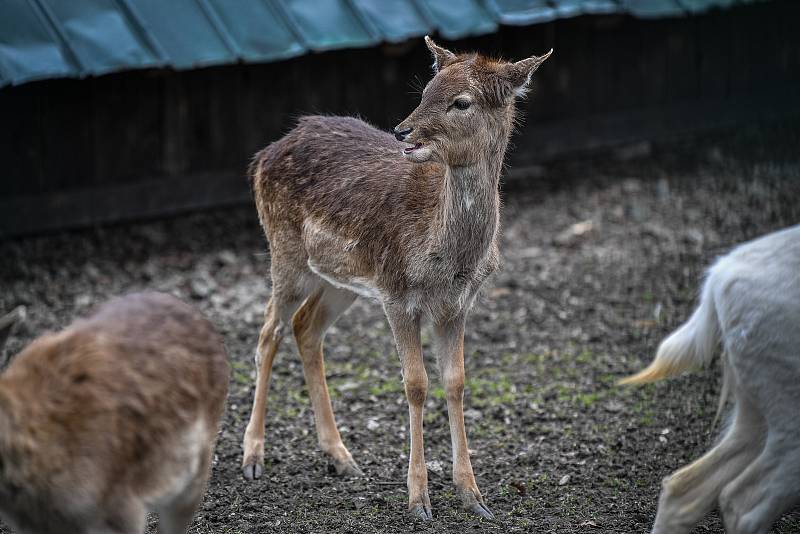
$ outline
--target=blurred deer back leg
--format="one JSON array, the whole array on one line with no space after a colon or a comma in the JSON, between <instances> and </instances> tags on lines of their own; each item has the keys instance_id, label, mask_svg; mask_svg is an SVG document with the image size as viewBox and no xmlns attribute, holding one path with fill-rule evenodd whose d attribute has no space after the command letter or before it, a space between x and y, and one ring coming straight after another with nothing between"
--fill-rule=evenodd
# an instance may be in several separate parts
<instances>
[{"instance_id":1,"label":"blurred deer back leg","mask_svg":"<svg viewBox=\"0 0 800 534\"><path fill-rule=\"evenodd\" d=\"M113 512L103 514L99 517L95 517L93 524L77 531L88 534L139 534L144 531L146 525L147 509L141 500L126 492L121 492L121 494L110 499L109 509Z\"/></svg>"},{"instance_id":2,"label":"blurred deer back leg","mask_svg":"<svg viewBox=\"0 0 800 534\"><path fill-rule=\"evenodd\" d=\"M194 480L190 481L184 491L173 500L158 509L159 522L158 527L160 534L185 534L192 522L194 515L202 501L210 473L214 447L212 446L201 449L198 456L199 466Z\"/></svg>"},{"instance_id":3,"label":"blurred deer back leg","mask_svg":"<svg viewBox=\"0 0 800 534\"><path fill-rule=\"evenodd\" d=\"M356 298L355 294L345 290L335 288L326 283L309 296L293 316L292 323L295 338L303 365L305 379L313 409L319 444L324 453L328 456L337 475L358 475L362 474L349 452L343 443L336 424L325 376L325 369L323 353L323 341L326 331Z\"/></svg>"}]
</instances>

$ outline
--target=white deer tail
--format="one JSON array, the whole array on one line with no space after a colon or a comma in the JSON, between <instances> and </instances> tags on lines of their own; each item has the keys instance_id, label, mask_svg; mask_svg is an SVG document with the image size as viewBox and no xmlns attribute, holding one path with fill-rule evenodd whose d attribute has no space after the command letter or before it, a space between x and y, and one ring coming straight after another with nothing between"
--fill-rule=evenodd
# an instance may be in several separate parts
<instances>
[{"instance_id":1,"label":"white deer tail","mask_svg":"<svg viewBox=\"0 0 800 534\"><path fill-rule=\"evenodd\" d=\"M648 367L636 374L622 379L619 384L642 384L656 381L666 377L677 375L688 369L699 367L709 364L713 357L720 338L720 330L711 288L711 280L707 280L704 286L700 303L689 320L665 339L659 347L655 358Z\"/></svg>"}]
</instances>

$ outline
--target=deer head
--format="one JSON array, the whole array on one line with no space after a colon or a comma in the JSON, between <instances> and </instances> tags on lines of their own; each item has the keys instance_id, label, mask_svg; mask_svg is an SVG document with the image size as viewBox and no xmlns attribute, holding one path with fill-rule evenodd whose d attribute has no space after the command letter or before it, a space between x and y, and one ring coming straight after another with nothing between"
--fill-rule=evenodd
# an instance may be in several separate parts
<instances>
[{"instance_id":1,"label":"deer head","mask_svg":"<svg viewBox=\"0 0 800 534\"><path fill-rule=\"evenodd\" d=\"M423 91L421 101L415 110L393 130L397 139L411 144L403 152L404 156L414 162L436 160L451 166L471 165L478 161L494 139L501 138L506 141L512 129L515 98L525 94L532 75L551 54L552 50L542 56L535 56L516 62L494 60L478 54L456 54L437 45L426 35L425 41L434 58L433 67L435 74Z\"/></svg>"}]
</instances>

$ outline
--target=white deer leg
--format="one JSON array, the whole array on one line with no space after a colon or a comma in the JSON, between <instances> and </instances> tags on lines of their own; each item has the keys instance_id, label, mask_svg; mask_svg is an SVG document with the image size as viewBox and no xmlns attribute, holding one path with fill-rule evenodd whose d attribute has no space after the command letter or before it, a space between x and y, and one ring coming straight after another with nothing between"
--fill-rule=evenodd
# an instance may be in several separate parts
<instances>
[{"instance_id":1,"label":"white deer leg","mask_svg":"<svg viewBox=\"0 0 800 534\"><path fill-rule=\"evenodd\" d=\"M767 533L779 516L800 500L800 448L800 429L797 424L796 410L800 399L800 389L797 385L797 370L790 367L798 361L791 348L786 347L777 354L788 355L783 358L771 357L749 358L740 363L745 371L749 371L747 378L752 394L765 413L767 431L759 429L753 433L759 435L767 434L765 444L759 456L724 489L720 496L720 508L728 532L735 534Z\"/></svg>"},{"instance_id":2,"label":"white deer leg","mask_svg":"<svg viewBox=\"0 0 800 534\"><path fill-rule=\"evenodd\" d=\"M427 470L424 457L423 432L423 406L427 395L428 379L423 360L421 346L419 317L410 316L406 312L385 306L387 316L394 335L402 367L405 390L409 407L410 441L411 445L407 483L409 494L409 512L423 521L433 519L427 485Z\"/></svg>"},{"instance_id":3,"label":"white deer leg","mask_svg":"<svg viewBox=\"0 0 800 534\"><path fill-rule=\"evenodd\" d=\"M759 457L748 466L746 470L723 490L720 496L720 507L727 532L731 534L752 534L767 533L775 521L786 511L800 500L797 489L800 485L800 453L797 449L797 441L787 442L775 442L768 438L767 444Z\"/></svg>"},{"instance_id":4,"label":"white deer leg","mask_svg":"<svg viewBox=\"0 0 800 534\"><path fill-rule=\"evenodd\" d=\"M447 401L453 460L453 482L465 508L474 513L487 519L494 519L494 516L485 504L476 483L469 455L464 419L463 398L465 380L463 346L465 316L454 320L434 325L434 332L439 368Z\"/></svg>"},{"instance_id":5,"label":"white deer leg","mask_svg":"<svg viewBox=\"0 0 800 534\"><path fill-rule=\"evenodd\" d=\"M694 462L682 468L664 479L656 518L652 534L674 534L687 533L709 512L713 509L721 490L757 456L763 445L763 441L757 437L763 432L764 424L762 416L752 405L742 399L738 399L733 425L718 445Z\"/></svg>"}]
</instances>

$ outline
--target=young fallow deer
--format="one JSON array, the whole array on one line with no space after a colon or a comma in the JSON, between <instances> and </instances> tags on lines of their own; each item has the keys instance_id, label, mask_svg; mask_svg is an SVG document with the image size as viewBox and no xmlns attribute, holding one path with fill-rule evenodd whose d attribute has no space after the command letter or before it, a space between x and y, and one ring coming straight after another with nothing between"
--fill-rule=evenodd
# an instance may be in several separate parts
<instances>
[{"instance_id":1,"label":"young fallow deer","mask_svg":"<svg viewBox=\"0 0 800 534\"><path fill-rule=\"evenodd\" d=\"M86 319L80 320L61 332L41 336L21 352L0 377L0 517L19 534L132 534L144 531L147 510L158 514L161 534L184 534L201 500L209 474L218 427L227 394L229 370L222 342L214 328L198 311L163 293L134 294L110 301Z\"/></svg>"},{"instance_id":2,"label":"young fallow deer","mask_svg":"<svg viewBox=\"0 0 800 534\"><path fill-rule=\"evenodd\" d=\"M337 431L324 374L322 343L325 331L359 294L381 302L392 330L400 358L409 408L411 447L408 473L409 511L423 520L432 519L423 449L423 404L429 387L420 344L420 322L425 317L432 322L439 368L446 394L453 451L453 480L466 508L486 518L493 518L476 484L468 452L463 415L464 366L463 345L465 319L480 285L498 265L499 200L498 182L514 120L516 98L525 92L532 74L551 53L513 63L493 60L477 54L455 54L424 39L434 58L435 75L424 89L420 105L395 128L394 137L354 118L304 116L291 132L256 155L251 170L255 201L271 250L272 295L267 307L256 354L257 382L252 414L244 438L243 471L248 480L261 476L264 451L264 419L271 366L287 326L291 324L302 362L315 418L319 443L340 474L359 474L359 470Z\"/></svg>"},{"instance_id":3,"label":"young fallow deer","mask_svg":"<svg viewBox=\"0 0 800 534\"><path fill-rule=\"evenodd\" d=\"M800 426L797 421L800 404L800 225L762 237L740 246L722 258L710 269L701 294L700 304L688 321L662 342L651 365L636 375L625 379L622 383L647 383L707 363L713 358L719 343L722 347L723 385L719 409L729 394L734 396L734 408L730 425L717 445L698 460L664 479L653 534L687 534L718 502L727 532L731 534L766 533L779 516L800 500Z\"/></svg>"}]
</instances>

